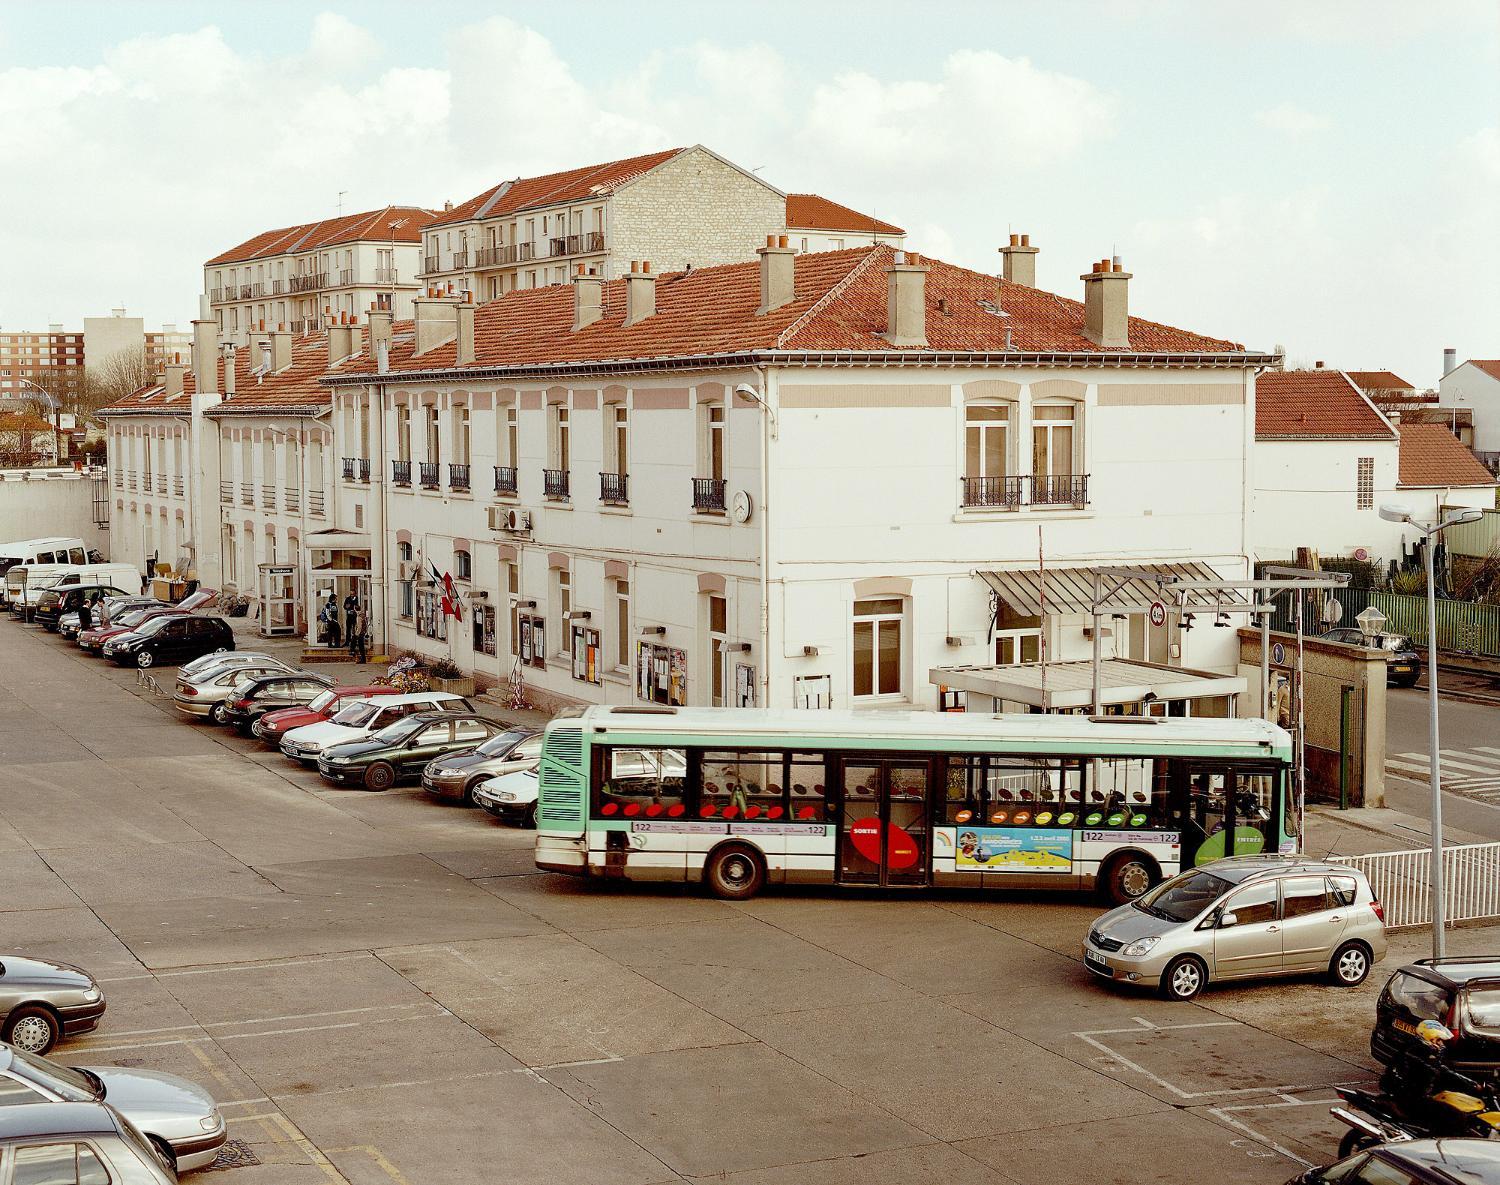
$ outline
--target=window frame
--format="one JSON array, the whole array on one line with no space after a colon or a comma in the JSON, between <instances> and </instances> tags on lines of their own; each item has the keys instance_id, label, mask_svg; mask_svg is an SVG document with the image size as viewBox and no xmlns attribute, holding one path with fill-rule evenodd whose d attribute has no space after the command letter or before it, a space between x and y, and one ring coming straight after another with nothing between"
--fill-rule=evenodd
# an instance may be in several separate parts
<instances>
[{"instance_id":1,"label":"window frame","mask_svg":"<svg viewBox=\"0 0 1500 1185\"><path fill-rule=\"evenodd\" d=\"M900 595L859 597L853 601L850 619L850 700L857 705L881 702L900 702L907 698L908 619L910 608L910 597ZM894 691L882 690L881 640L882 626L893 623L897 628L896 672L896 687ZM870 691L859 691L859 637L861 624L870 624ZM900 603L900 610L861 613L859 606L892 601Z\"/></svg>"}]
</instances>

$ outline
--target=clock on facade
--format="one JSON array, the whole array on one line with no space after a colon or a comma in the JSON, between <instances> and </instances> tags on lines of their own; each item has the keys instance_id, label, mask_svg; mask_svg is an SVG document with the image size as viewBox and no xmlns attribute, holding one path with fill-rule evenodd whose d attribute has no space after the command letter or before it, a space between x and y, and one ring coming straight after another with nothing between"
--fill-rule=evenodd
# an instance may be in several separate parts
<instances>
[{"instance_id":1,"label":"clock on facade","mask_svg":"<svg viewBox=\"0 0 1500 1185\"><path fill-rule=\"evenodd\" d=\"M740 490L735 493L732 503L732 516L737 523L745 523L751 518L753 511L753 501L748 491Z\"/></svg>"}]
</instances>

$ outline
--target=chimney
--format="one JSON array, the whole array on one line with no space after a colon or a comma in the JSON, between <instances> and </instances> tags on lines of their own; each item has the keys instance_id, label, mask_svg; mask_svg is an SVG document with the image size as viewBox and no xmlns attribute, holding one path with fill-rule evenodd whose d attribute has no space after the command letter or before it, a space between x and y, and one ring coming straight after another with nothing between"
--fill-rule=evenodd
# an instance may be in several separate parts
<instances>
[{"instance_id":1,"label":"chimney","mask_svg":"<svg viewBox=\"0 0 1500 1185\"><path fill-rule=\"evenodd\" d=\"M1114 260L1106 258L1093 265L1093 269L1080 277L1084 282L1084 336L1101 347L1128 348L1128 284L1131 274L1123 271L1117 256Z\"/></svg>"},{"instance_id":2,"label":"chimney","mask_svg":"<svg viewBox=\"0 0 1500 1185\"><path fill-rule=\"evenodd\" d=\"M630 270L626 275L626 313L624 325L629 326L655 315L656 309L656 275L651 272L651 265L649 261L631 261Z\"/></svg>"},{"instance_id":3,"label":"chimney","mask_svg":"<svg viewBox=\"0 0 1500 1185\"><path fill-rule=\"evenodd\" d=\"M269 334L271 349L271 370L280 371L291 365L293 334L278 327Z\"/></svg>"},{"instance_id":4,"label":"chimney","mask_svg":"<svg viewBox=\"0 0 1500 1185\"><path fill-rule=\"evenodd\" d=\"M765 247L757 249L761 264L760 271L761 303L756 315L762 315L781 307L793 300L795 295L795 253L788 245L788 236L767 235Z\"/></svg>"},{"instance_id":5,"label":"chimney","mask_svg":"<svg viewBox=\"0 0 1500 1185\"><path fill-rule=\"evenodd\" d=\"M1003 276L1006 281L1030 287L1036 287L1036 255L1040 249L1029 245L1029 234L1011 234L1009 244L998 249L1003 258Z\"/></svg>"},{"instance_id":6,"label":"chimney","mask_svg":"<svg viewBox=\"0 0 1500 1185\"><path fill-rule=\"evenodd\" d=\"M1444 349L1443 354L1443 364L1442 375L1445 376L1451 372L1456 366L1456 348L1449 347Z\"/></svg>"},{"instance_id":7,"label":"chimney","mask_svg":"<svg viewBox=\"0 0 1500 1185\"><path fill-rule=\"evenodd\" d=\"M175 358L174 361L166 364L164 370L164 393L167 398L183 395L184 387L184 373L188 367Z\"/></svg>"},{"instance_id":8,"label":"chimney","mask_svg":"<svg viewBox=\"0 0 1500 1185\"><path fill-rule=\"evenodd\" d=\"M223 352L224 368L223 392L226 399L234 397L236 389L235 363L237 352L233 342L227 343Z\"/></svg>"},{"instance_id":9,"label":"chimney","mask_svg":"<svg viewBox=\"0 0 1500 1185\"><path fill-rule=\"evenodd\" d=\"M192 336L191 359L195 380L195 385L199 393L216 393L219 386L217 368L217 322L210 317L201 317L192 321Z\"/></svg>"},{"instance_id":10,"label":"chimney","mask_svg":"<svg viewBox=\"0 0 1500 1185\"><path fill-rule=\"evenodd\" d=\"M896 251L891 266L885 270L888 278L887 299L887 330L883 337L893 345L905 347L923 347L927 346L926 327L925 282L928 268L917 254Z\"/></svg>"},{"instance_id":11,"label":"chimney","mask_svg":"<svg viewBox=\"0 0 1500 1185\"><path fill-rule=\"evenodd\" d=\"M331 323L327 330L327 344L328 352L327 364L330 369L351 354L350 328L345 324Z\"/></svg>"},{"instance_id":12,"label":"chimney","mask_svg":"<svg viewBox=\"0 0 1500 1185\"><path fill-rule=\"evenodd\" d=\"M603 282L601 277L586 269L583 264L579 264L572 280L574 288L574 320L572 328L575 332L601 319L603 315Z\"/></svg>"},{"instance_id":13,"label":"chimney","mask_svg":"<svg viewBox=\"0 0 1500 1185\"><path fill-rule=\"evenodd\" d=\"M348 357L358 356L362 351L363 347L362 340L363 334L355 315L351 315L348 324Z\"/></svg>"},{"instance_id":14,"label":"chimney","mask_svg":"<svg viewBox=\"0 0 1500 1185\"><path fill-rule=\"evenodd\" d=\"M367 313L370 327L369 344L369 351L371 359L377 359L382 342L388 350L392 332L393 313L388 310L373 308Z\"/></svg>"},{"instance_id":15,"label":"chimney","mask_svg":"<svg viewBox=\"0 0 1500 1185\"><path fill-rule=\"evenodd\" d=\"M415 298L414 303L415 343L414 355L420 355L455 338L458 329L454 312L455 301L451 298L440 294L440 290L430 289L431 296Z\"/></svg>"},{"instance_id":16,"label":"chimney","mask_svg":"<svg viewBox=\"0 0 1500 1185\"><path fill-rule=\"evenodd\" d=\"M475 318L476 310L474 305L466 301L458 305L456 309L457 319L456 366L472 366L476 363Z\"/></svg>"}]
</instances>

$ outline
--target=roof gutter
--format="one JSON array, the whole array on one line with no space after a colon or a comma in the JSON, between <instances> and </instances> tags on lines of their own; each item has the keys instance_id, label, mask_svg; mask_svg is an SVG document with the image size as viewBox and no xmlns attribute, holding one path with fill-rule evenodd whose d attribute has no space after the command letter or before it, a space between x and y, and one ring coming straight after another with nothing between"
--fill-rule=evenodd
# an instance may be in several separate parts
<instances>
[{"instance_id":1,"label":"roof gutter","mask_svg":"<svg viewBox=\"0 0 1500 1185\"><path fill-rule=\"evenodd\" d=\"M1227 369L1262 368L1281 365L1281 354L1244 351L1189 353L880 350L862 351L804 351L767 349L718 354L700 354L528 364L506 367L396 371L385 377L369 373L323 376L317 381L326 386L362 385L381 380L413 383L481 379L573 377L666 371L789 366L826 367L910 367L1113 368L1119 366L1156 369Z\"/></svg>"},{"instance_id":2,"label":"roof gutter","mask_svg":"<svg viewBox=\"0 0 1500 1185\"><path fill-rule=\"evenodd\" d=\"M225 418L235 416L274 416L315 417L327 411L328 404L276 405L268 405L264 404L238 407L226 402L204 411L204 415L211 418Z\"/></svg>"}]
</instances>

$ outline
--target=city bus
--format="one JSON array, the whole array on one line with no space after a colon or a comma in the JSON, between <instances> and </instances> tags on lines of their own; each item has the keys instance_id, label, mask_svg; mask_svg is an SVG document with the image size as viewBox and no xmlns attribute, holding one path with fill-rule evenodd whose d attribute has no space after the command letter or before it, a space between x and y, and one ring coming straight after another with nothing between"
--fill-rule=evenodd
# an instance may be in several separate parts
<instances>
[{"instance_id":1,"label":"city bus","mask_svg":"<svg viewBox=\"0 0 1500 1185\"><path fill-rule=\"evenodd\" d=\"M1263 720L904 712L597 706L554 720L546 730L539 772L536 863L545 870L602 878L701 883L720 898L747 899L767 884L827 884L870 887L1097 888L1115 902L1131 901L1167 875L1223 856L1297 849L1297 817L1290 787L1291 737Z\"/></svg>"}]
</instances>

